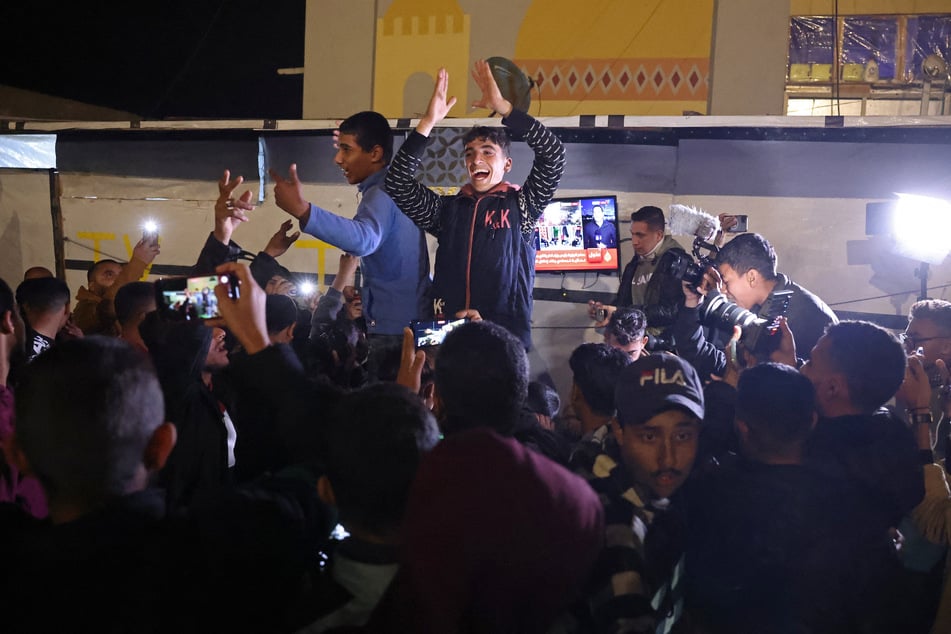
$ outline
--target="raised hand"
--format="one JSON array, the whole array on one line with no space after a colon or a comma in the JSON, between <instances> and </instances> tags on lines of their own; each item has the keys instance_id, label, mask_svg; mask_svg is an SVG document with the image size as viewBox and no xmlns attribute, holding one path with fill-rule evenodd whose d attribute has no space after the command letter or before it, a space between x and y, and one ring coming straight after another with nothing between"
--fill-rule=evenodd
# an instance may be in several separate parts
<instances>
[{"instance_id":1,"label":"raised hand","mask_svg":"<svg viewBox=\"0 0 951 634\"><path fill-rule=\"evenodd\" d=\"M339 127L343 120L336 120L335 123L336 128L333 133L333 146L335 150L339 150L339 142L340 132Z\"/></svg>"},{"instance_id":2,"label":"raised hand","mask_svg":"<svg viewBox=\"0 0 951 634\"><path fill-rule=\"evenodd\" d=\"M437 77L432 95L425 114L420 120L416 128L418 133L428 136L434 126L445 118L456 103L457 99L454 97L448 97L448 83L449 79L447 70L441 67L437 73Z\"/></svg>"},{"instance_id":3,"label":"raised hand","mask_svg":"<svg viewBox=\"0 0 951 634\"><path fill-rule=\"evenodd\" d=\"M151 264L160 252L158 242L154 241L149 237L143 237L136 245L133 249L133 257L138 259L147 264Z\"/></svg>"},{"instance_id":4,"label":"raised hand","mask_svg":"<svg viewBox=\"0 0 951 634\"><path fill-rule=\"evenodd\" d=\"M717 269L713 266L709 266L705 270L700 284L698 290L704 297L711 289L723 293L723 284L722 277Z\"/></svg>"},{"instance_id":5,"label":"raised hand","mask_svg":"<svg viewBox=\"0 0 951 634\"><path fill-rule=\"evenodd\" d=\"M743 368L738 356L738 349L737 345L742 335L742 327L734 325L732 335L725 349L727 359L723 376L711 375L712 380L725 382L735 388L737 387L739 376Z\"/></svg>"},{"instance_id":6,"label":"raised hand","mask_svg":"<svg viewBox=\"0 0 951 634\"><path fill-rule=\"evenodd\" d=\"M589 300L587 309L588 311L589 318L595 321L595 327L597 328L604 327L608 322L613 314L616 310L616 307L602 304L603 303L592 300Z\"/></svg>"},{"instance_id":7,"label":"raised hand","mask_svg":"<svg viewBox=\"0 0 951 634\"><path fill-rule=\"evenodd\" d=\"M266 296L264 291L255 281L247 264L236 262L227 262L215 268L217 273L227 273L238 280L239 288L238 299L232 299L229 295L228 285L219 283L214 290L223 321L250 355L267 348L269 344L266 320ZM217 325L209 320L208 325Z\"/></svg>"},{"instance_id":8,"label":"raised hand","mask_svg":"<svg viewBox=\"0 0 951 634\"><path fill-rule=\"evenodd\" d=\"M289 219L284 221L279 229L269 240L264 250L270 256L276 258L284 254L290 247L300 236L300 231L296 231L292 233L287 233L293 228L293 221Z\"/></svg>"},{"instance_id":9,"label":"raised hand","mask_svg":"<svg viewBox=\"0 0 951 634\"><path fill-rule=\"evenodd\" d=\"M792 367L797 367L797 351L794 336L785 317L778 317L778 335L781 337L779 345L770 355L770 361L786 364Z\"/></svg>"},{"instance_id":10,"label":"raised hand","mask_svg":"<svg viewBox=\"0 0 951 634\"><path fill-rule=\"evenodd\" d=\"M351 254L345 253L341 253L337 272L332 287L342 292L345 287L354 285L356 270L360 263L360 258Z\"/></svg>"},{"instance_id":11,"label":"raised hand","mask_svg":"<svg viewBox=\"0 0 951 634\"><path fill-rule=\"evenodd\" d=\"M473 102L473 108L487 108L505 117L511 113L513 106L508 100L503 97L495 79L491 72L491 67L485 60L479 59L474 66L472 75L482 94L481 98Z\"/></svg>"},{"instance_id":12,"label":"raised hand","mask_svg":"<svg viewBox=\"0 0 951 634\"><path fill-rule=\"evenodd\" d=\"M84 337L83 331L74 323L72 315L71 313L68 319L59 332L58 335L66 339L79 339Z\"/></svg>"},{"instance_id":13,"label":"raised hand","mask_svg":"<svg viewBox=\"0 0 951 634\"><path fill-rule=\"evenodd\" d=\"M401 353L401 361L396 380L397 383L406 387L416 394L420 393L421 385L421 376L425 361L425 351L415 349L415 339L412 329L406 327L403 331L403 339Z\"/></svg>"},{"instance_id":14,"label":"raised hand","mask_svg":"<svg viewBox=\"0 0 951 634\"><path fill-rule=\"evenodd\" d=\"M921 356L916 354L908 357L904 380L895 395L895 401L909 410L929 411L932 391L930 380L928 374L924 368Z\"/></svg>"},{"instance_id":15,"label":"raised hand","mask_svg":"<svg viewBox=\"0 0 951 634\"><path fill-rule=\"evenodd\" d=\"M720 229L718 230L714 239L714 243L717 247L721 247L724 244L727 232L738 224L738 217L726 213L722 213L717 216L720 222Z\"/></svg>"},{"instance_id":16,"label":"raised hand","mask_svg":"<svg viewBox=\"0 0 951 634\"><path fill-rule=\"evenodd\" d=\"M951 373L944 360L938 358L935 362L935 371L939 387L938 392L940 396L940 404L945 417L951 417Z\"/></svg>"},{"instance_id":17,"label":"raised hand","mask_svg":"<svg viewBox=\"0 0 951 634\"><path fill-rule=\"evenodd\" d=\"M310 207L309 203L304 197L302 184L298 177L296 164L291 164L289 168L289 175L286 180L272 168L269 172L271 179L275 182L274 193L277 206L294 217L300 219L304 218L309 212Z\"/></svg>"},{"instance_id":18,"label":"raised hand","mask_svg":"<svg viewBox=\"0 0 951 634\"><path fill-rule=\"evenodd\" d=\"M721 230L725 232L734 227L738 224L738 218L734 215L729 214L725 213L720 213L718 216L720 223Z\"/></svg>"},{"instance_id":19,"label":"raised hand","mask_svg":"<svg viewBox=\"0 0 951 634\"><path fill-rule=\"evenodd\" d=\"M218 182L219 196L215 204L215 225L214 236L221 242L226 245L230 243L231 235L238 224L249 220L245 212L252 211L255 207L251 202L252 192L248 189L237 198L234 197L234 192L243 182L243 177L239 176L232 181L229 170L224 170L222 177Z\"/></svg>"}]
</instances>

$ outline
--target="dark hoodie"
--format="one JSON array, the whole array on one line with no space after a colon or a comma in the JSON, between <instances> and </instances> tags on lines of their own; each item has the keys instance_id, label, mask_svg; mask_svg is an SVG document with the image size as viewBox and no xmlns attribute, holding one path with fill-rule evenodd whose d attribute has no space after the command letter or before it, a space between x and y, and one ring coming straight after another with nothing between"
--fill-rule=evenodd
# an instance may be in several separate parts
<instances>
[{"instance_id":1,"label":"dark hoodie","mask_svg":"<svg viewBox=\"0 0 951 634\"><path fill-rule=\"evenodd\" d=\"M177 443L160 475L160 482L167 490L169 509L176 509L212 499L230 484L227 451L227 433L219 401L202 380L201 373L205 365L211 341L212 329L199 322L163 320L154 312L149 314L140 326L140 334L149 350L162 387L166 410L166 420L174 424L177 432Z\"/></svg>"}]
</instances>

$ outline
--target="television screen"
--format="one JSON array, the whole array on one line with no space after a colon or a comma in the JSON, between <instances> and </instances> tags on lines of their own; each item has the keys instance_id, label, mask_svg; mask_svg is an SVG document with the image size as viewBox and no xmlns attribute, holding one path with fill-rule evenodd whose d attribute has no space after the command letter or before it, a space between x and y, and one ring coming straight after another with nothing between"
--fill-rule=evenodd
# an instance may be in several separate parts
<instances>
[{"instance_id":1,"label":"television screen","mask_svg":"<svg viewBox=\"0 0 951 634\"><path fill-rule=\"evenodd\" d=\"M534 235L536 251L536 271L563 272L586 271L618 271L619 244L616 197L612 196L593 196L589 197L561 198L552 200L537 221Z\"/></svg>"}]
</instances>

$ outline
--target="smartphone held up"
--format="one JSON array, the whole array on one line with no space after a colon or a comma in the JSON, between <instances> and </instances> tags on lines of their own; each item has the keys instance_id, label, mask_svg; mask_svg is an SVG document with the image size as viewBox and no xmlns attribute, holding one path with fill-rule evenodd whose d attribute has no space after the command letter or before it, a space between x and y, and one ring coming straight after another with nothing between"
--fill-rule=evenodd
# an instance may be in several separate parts
<instances>
[{"instance_id":1,"label":"smartphone held up","mask_svg":"<svg viewBox=\"0 0 951 634\"><path fill-rule=\"evenodd\" d=\"M207 320L221 317L218 298L215 292L216 285L223 284L229 289L227 295L232 301L240 297L240 283L237 277L227 273L213 274L187 277L183 276L164 278L156 282L156 301L163 317L176 320Z\"/></svg>"},{"instance_id":2,"label":"smartphone held up","mask_svg":"<svg viewBox=\"0 0 951 634\"><path fill-rule=\"evenodd\" d=\"M142 226L143 232L143 240L154 245L158 244L159 238L159 228L158 223L151 219L144 222Z\"/></svg>"},{"instance_id":3,"label":"smartphone held up","mask_svg":"<svg viewBox=\"0 0 951 634\"><path fill-rule=\"evenodd\" d=\"M448 333L459 326L470 321L469 317L450 320L445 319L437 320L416 320L412 321L411 326L414 334L415 344L416 348L435 346L440 345L443 341Z\"/></svg>"}]
</instances>

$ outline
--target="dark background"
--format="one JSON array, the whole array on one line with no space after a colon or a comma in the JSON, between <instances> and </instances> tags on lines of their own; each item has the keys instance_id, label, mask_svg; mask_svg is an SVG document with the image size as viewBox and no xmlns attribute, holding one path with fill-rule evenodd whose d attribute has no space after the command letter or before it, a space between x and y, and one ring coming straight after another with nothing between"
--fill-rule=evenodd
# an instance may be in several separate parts
<instances>
[{"instance_id":1,"label":"dark background","mask_svg":"<svg viewBox=\"0 0 951 634\"><path fill-rule=\"evenodd\" d=\"M27 2L5 3L0 13L3 26L0 36L0 84L129 112L149 119L256 118L295 119L301 118L303 75L277 75L277 69L304 66L305 0L273 0L269 3L251 0L172 0L160 3L55 3Z\"/></svg>"}]
</instances>

